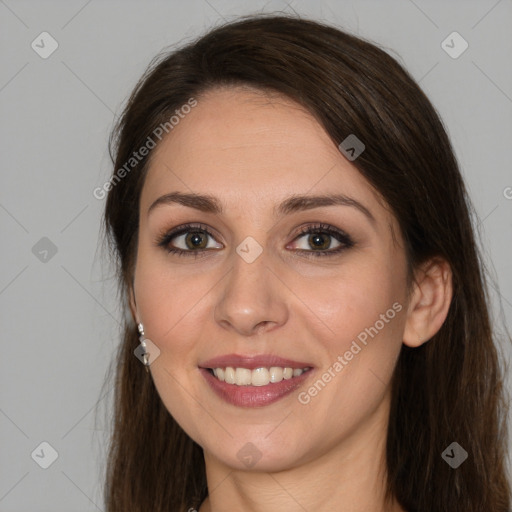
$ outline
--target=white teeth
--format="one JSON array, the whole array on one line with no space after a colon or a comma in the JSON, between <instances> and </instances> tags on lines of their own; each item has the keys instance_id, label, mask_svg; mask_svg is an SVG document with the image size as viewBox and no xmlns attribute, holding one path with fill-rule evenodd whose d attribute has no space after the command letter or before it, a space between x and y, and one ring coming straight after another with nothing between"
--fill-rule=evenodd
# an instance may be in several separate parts
<instances>
[{"instance_id":1,"label":"white teeth","mask_svg":"<svg viewBox=\"0 0 512 512\"><path fill-rule=\"evenodd\" d=\"M216 368L212 370L216 378L227 383L242 386L252 385L253 386L264 386L270 383L276 383L299 376L310 368L298 369L293 369L289 367L272 367L268 368L262 367L251 370L246 368L239 368L228 367L224 368Z\"/></svg>"},{"instance_id":2,"label":"white teeth","mask_svg":"<svg viewBox=\"0 0 512 512\"><path fill-rule=\"evenodd\" d=\"M236 385L240 386L243 385L249 385L251 384L251 380L252 374L251 370L244 368L236 368L235 373L235 381Z\"/></svg>"},{"instance_id":3,"label":"white teeth","mask_svg":"<svg viewBox=\"0 0 512 512\"><path fill-rule=\"evenodd\" d=\"M283 378L283 368L279 367L271 367L270 370L270 382L275 383L280 382Z\"/></svg>"},{"instance_id":4,"label":"white teeth","mask_svg":"<svg viewBox=\"0 0 512 512\"><path fill-rule=\"evenodd\" d=\"M251 384L254 386L261 386L266 385L270 382L269 371L267 368L258 368L252 370L251 375Z\"/></svg>"},{"instance_id":5,"label":"white teeth","mask_svg":"<svg viewBox=\"0 0 512 512\"><path fill-rule=\"evenodd\" d=\"M235 370L231 367L227 367L225 370L224 378L225 382L231 384L235 384Z\"/></svg>"}]
</instances>

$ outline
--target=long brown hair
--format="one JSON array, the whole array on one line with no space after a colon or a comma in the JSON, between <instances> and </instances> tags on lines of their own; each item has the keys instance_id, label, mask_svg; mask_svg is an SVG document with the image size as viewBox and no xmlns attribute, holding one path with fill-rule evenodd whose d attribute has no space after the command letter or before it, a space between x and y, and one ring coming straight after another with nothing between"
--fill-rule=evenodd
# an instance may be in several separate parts
<instances>
[{"instance_id":1,"label":"long brown hair","mask_svg":"<svg viewBox=\"0 0 512 512\"><path fill-rule=\"evenodd\" d=\"M448 136L434 107L407 71L385 51L370 42L323 23L292 16L261 15L245 17L216 28L182 48L155 57L131 95L109 140L114 169L105 208L104 228L117 265L121 296L125 310L136 259L140 198L150 154L128 169L125 164L174 113L193 98L200 102L202 93L218 86L246 85L284 94L306 107L326 130L336 147L350 134L356 134L367 149L352 163L380 194L398 220L405 243L409 274L431 257L441 257L450 264L453 274L453 299L446 319L436 336L418 348L402 347L392 382L392 400L387 439L387 499L395 498L409 512L509 512L511 496L506 467L507 413L504 379L489 315L489 300L484 265L475 240L471 205ZM202 449L183 431L164 406L151 379L133 353L139 342L134 321L126 315L124 334L115 363L113 427L106 470L105 500L107 512L181 512L198 507L208 494ZM468 460L453 470L440 455L454 440L468 452Z\"/></svg>"}]
</instances>

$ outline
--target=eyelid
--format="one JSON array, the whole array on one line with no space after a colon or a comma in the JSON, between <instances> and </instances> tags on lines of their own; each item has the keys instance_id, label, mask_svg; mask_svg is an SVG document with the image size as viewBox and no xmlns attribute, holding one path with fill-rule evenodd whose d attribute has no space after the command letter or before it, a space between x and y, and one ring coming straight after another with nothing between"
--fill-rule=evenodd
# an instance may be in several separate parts
<instances>
[{"instance_id":1,"label":"eyelid","mask_svg":"<svg viewBox=\"0 0 512 512\"><path fill-rule=\"evenodd\" d=\"M192 231L203 231L215 238L220 236L216 234L216 231L205 224L201 223L194 223L192 222L179 225L174 228L161 230L157 236L157 241L161 242L164 238L173 237L173 238L187 232Z\"/></svg>"}]
</instances>

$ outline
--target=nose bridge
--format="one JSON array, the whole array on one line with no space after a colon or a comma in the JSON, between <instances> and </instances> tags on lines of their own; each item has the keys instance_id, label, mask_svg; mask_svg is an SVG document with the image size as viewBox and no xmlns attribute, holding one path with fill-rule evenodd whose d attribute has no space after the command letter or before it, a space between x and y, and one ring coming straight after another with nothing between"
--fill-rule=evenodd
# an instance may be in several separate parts
<instances>
[{"instance_id":1,"label":"nose bridge","mask_svg":"<svg viewBox=\"0 0 512 512\"><path fill-rule=\"evenodd\" d=\"M218 323L227 326L247 335L251 334L262 325L266 325L270 328L285 321L286 317L285 301L283 295L278 289L282 284L276 277L271 269L272 259L266 250L255 238L248 236L235 249L233 254L231 271L227 274L223 289L215 308L215 317Z\"/></svg>"}]
</instances>

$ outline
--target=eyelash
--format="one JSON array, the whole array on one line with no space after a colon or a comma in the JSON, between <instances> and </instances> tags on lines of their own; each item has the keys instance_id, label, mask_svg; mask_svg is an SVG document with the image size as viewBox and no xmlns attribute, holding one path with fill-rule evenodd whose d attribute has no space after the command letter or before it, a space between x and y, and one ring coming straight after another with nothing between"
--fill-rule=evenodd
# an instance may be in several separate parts
<instances>
[{"instance_id":1,"label":"eyelash","mask_svg":"<svg viewBox=\"0 0 512 512\"><path fill-rule=\"evenodd\" d=\"M317 233L327 234L343 244L334 250L312 251L298 249L299 252L306 253L308 257L326 257L334 256L349 248L353 247L355 244L350 236L342 231L327 224L319 223L319 224L302 228L298 235L293 239L295 240L307 234L319 234ZM193 254L195 258L199 257L202 252L202 256L211 249L185 250L169 246L172 239L180 235L192 232L206 233L210 237L215 238L208 228L202 224L192 225L194 224L186 224L170 231L160 236L157 241L157 246L164 248L168 253L175 254L179 256L187 256Z\"/></svg>"}]
</instances>

